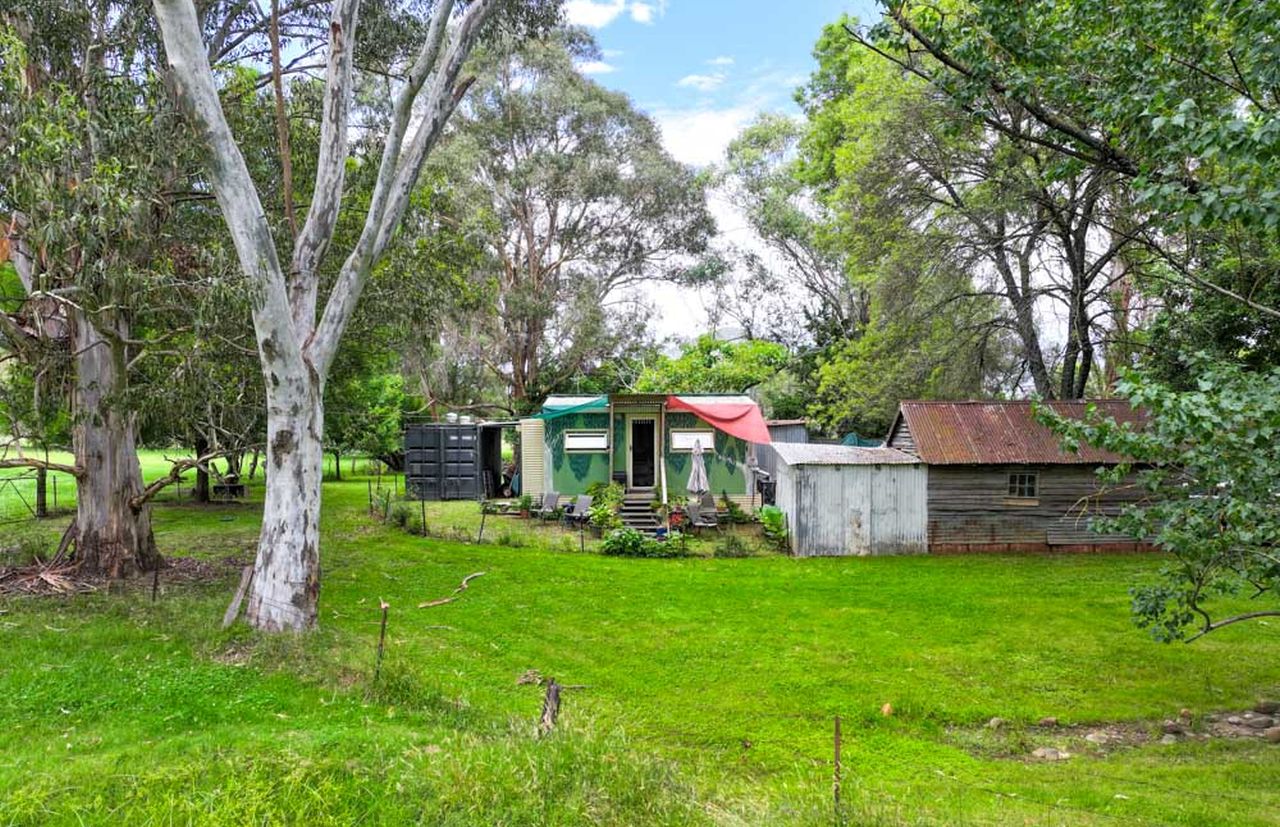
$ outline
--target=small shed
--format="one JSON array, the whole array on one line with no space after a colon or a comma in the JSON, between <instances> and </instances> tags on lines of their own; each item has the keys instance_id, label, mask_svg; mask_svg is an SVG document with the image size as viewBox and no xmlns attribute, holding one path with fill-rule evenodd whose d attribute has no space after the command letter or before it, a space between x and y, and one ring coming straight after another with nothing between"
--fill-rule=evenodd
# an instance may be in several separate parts
<instances>
[{"instance_id":1,"label":"small shed","mask_svg":"<svg viewBox=\"0 0 1280 827\"><path fill-rule=\"evenodd\" d=\"M777 457L777 505L786 515L792 553L796 556L872 556L927 553L927 470L917 457L885 446L874 448L824 444L775 443L773 447Z\"/></svg>"},{"instance_id":2,"label":"small shed","mask_svg":"<svg viewBox=\"0 0 1280 827\"><path fill-rule=\"evenodd\" d=\"M810 441L806 420L802 419L778 420L765 420L773 444L782 442L802 444ZM771 445L758 445L755 447L758 472L762 472L763 477L770 480L776 479L777 471L777 457Z\"/></svg>"}]
</instances>

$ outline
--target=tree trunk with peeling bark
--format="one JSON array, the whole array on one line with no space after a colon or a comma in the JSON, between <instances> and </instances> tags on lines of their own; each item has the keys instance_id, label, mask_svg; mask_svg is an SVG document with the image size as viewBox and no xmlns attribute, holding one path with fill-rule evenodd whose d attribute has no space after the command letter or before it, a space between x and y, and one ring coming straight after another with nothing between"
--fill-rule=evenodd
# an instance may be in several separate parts
<instances>
[{"instance_id":1,"label":"tree trunk with peeling bark","mask_svg":"<svg viewBox=\"0 0 1280 827\"><path fill-rule=\"evenodd\" d=\"M121 406L119 397L125 389L126 359L121 339L128 337L125 322L104 312L96 323L112 325L112 336L105 336L79 310L70 314L75 362L75 384L73 446L77 466L81 469L77 482L77 506L75 527L76 559L81 572L115 578L124 577L160 568L162 561L153 536L149 504L135 508L131 501L142 492L142 477L138 459L134 415Z\"/></svg>"},{"instance_id":2,"label":"tree trunk with peeling bark","mask_svg":"<svg viewBox=\"0 0 1280 827\"><path fill-rule=\"evenodd\" d=\"M191 0L153 0L166 54L172 90L188 114L207 152L209 177L246 278L254 286L252 316L265 383L268 409L267 491L248 612L250 624L267 631L301 631L315 625L320 582L318 523L323 462L323 396L325 379L365 283L398 226L425 159L470 82L457 77L482 27L498 6L498 0L474 0L454 17L454 0L436 2L425 41L397 93L376 181L359 238L342 265L317 320L318 273L331 242L341 208L348 149L348 120L353 91L353 60L359 0L336 0L332 4L320 140L312 198L305 223L299 228L287 270L282 264L257 191L224 114Z\"/></svg>"}]
</instances>

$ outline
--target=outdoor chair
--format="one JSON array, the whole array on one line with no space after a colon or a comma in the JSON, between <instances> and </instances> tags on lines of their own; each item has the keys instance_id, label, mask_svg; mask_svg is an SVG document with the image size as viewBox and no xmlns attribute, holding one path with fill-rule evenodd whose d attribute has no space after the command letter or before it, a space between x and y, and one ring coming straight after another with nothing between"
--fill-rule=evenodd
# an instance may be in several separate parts
<instances>
[{"instance_id":1,"label":"outdoor chair","mask_svg":"<svg viewBox=\"0 0 1280 827\"><path fill-rule=\"evenodd\" d=\"M696 534L705 528L720 530L720 525L714 507L706 511L701 504L691 504L687 506L688 526Z\"/></svg>"},{"instance_id":2,"label":"outdoor chair","mask_svg":"<svg viewBox=\"0 0 1280 827\"><path fill-rule=\"evenodd\" d=\"M550 492L545 494L541 505L533 510L532 514L542 520L552 519L558 516L560 495L558 492Z\"/></svg>"},{"instance_id":3,"label":"outdoor chair","mask_svg":"<svg viewBox=\"0 0 1280 827\"><path fill-rule=\"evenodd\" d=\"M563 517L564 521L567 525L571 525L581 523L585 524L589 518L589 511L593 502L593 497L589 495L579 495L573 503L566 507Z\"/></svg>"}]
</instances>

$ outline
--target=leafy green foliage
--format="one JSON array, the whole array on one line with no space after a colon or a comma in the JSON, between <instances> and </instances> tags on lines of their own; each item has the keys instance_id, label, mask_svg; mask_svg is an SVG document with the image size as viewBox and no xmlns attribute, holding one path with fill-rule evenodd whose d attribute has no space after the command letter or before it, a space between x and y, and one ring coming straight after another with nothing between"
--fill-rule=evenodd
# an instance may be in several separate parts
<instances>
[{"instance_id":1,"label":"leafy green foliage","mask_svg":"<svg viewBox=\"0 0 1280 827\"><path fill-rule=\"evenodd\" d=\"M627 527L611 530L604 538L600 547L602 553L608 556L651 558L671 558L688 556L688 541L678 531L674 543L669 539L665 541L649 537L634 529Z\"/></svg>"},{"instance_id":2,"label":"leafy green foliage","mask_svg":"<svg viewBox=\"0 0 1280 827\"><path fill-rule=\"evenodd\" d=\"M662 393L742 393L766 381L786 367L789 361L788 350L782 345L764 340L722 341L704 334L684 347L677 358L662 357L645 369L635 384L635 391Z\"/></svg>"},{"instance_id":3,"label":"leafy green foliage","mask_svg":"<svg viewBox=\"0 0 1280 827\"><path fill-rule=\"evenodd\" d=\"M593 497L592 504L588 510L588 519L593 528L606 533L614 531L623 525L619 512L626 492L621 485L613 482L605 483L597 482L588 487L587 493Z\"/></svg>"},{"instance_id":4,"label":"leafy green foliage","mask_svg":"<svg viewBox=\"0 0 1280 827\"><path fill-rule=\"evenodd\" d=\"M785 552L789 551L789 535L784 512L776 506L766 505L760 509L759 517L763 533L766 539L776 551Z\"/></svg>"},{"instance_id":5,"label":"leafy green foliage","mask_svg":"<svg viewBox=\"0 0 1280 827\"><path fill-rule=\"evenodd\" d=\"M1117 515L1093 519L1095 530L1150 540L1174 559L1161 570L1159 581L1132 589L1135 620L1158 640L1171 641L1197 637L1240 620L1280 614L1277 598L1280 585L1280 512L1275 505L1280 486L1280 367L1256 373L1197 357L1195 388L1183 391L1133 371L1117 382L1117 392L1151 416L1147 427L1137 430L1096 415L1083 421L1059 417L1044 409L1039 416L1062 434L1067 448L1086 442L1118 453L1130 460L1099 473L1108 486L1137 485L1146 496ZM1257 604L1248 612L1217 619L1209 612L1215 601L1245 593Z\"/></svg>"},{"instance_id":6,"label":"leafy green foliage","mask_svg":"<svg viewBox=\"0 0 1280 827\"><path fill-rule=\"evenodd\" d=\"M752 552L740 536L733 533L727 533L718 539L713 549L713 556L717 558L736 559L750 557Z\"/></svg>"}]
</instances>

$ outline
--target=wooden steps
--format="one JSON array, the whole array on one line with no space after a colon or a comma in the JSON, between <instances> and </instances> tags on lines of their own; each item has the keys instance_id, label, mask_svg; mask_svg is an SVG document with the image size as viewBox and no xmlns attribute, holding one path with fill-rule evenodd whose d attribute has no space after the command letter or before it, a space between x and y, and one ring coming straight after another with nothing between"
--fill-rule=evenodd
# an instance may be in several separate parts
<instances>
[{"instance_id":1,"label":"wooden steps","mask_svg":"<svg viewBox=\"0 0 1280 827\"><path fill-rule=\"evenodd\" d=\"M625 494L619 513L624 525L628 527L652 536L661 525L652 507L653 495L652 491L633 491Z\"/></svg>"}]
</instances>

